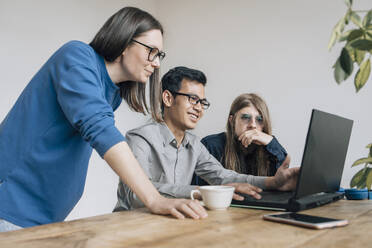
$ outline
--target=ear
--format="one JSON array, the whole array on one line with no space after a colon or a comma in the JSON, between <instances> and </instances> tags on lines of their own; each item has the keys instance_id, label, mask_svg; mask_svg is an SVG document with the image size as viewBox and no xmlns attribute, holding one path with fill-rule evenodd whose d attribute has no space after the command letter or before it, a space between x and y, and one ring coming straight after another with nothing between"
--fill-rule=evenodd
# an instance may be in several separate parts
<instances>
[{"instance_id":1,"label":"ear","mask_svg":"<svg viewBox=\"0 0 372 248\"><path fill-rule=\"evenodd\" d=\"M124 51L121 55L116 58L113 62L116 63L121 63L123 59L124 55Z\"/></svg>"},{"instance_id":2,"label":"ear","mask_svg":"<svg viewBox=\"0 0 372 248\"><path fill-rule=\"evenodd\" d=\"M173 103L174 99L171 93L167 90L166 90L164 92L163 90L162 96L162 100L165 108L166 107L171 107Z\"/></svg>"}]
</instances>

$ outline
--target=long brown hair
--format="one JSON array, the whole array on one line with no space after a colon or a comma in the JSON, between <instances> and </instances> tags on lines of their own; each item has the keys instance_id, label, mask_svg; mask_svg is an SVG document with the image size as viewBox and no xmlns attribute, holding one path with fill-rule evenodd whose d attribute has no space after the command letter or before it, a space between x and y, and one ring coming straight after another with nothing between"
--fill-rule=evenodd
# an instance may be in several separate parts
<instances>
[{"instance_id":1,"label":"long brown hair","mask_svg":"<svg viewBox=\"0 0 372 248\"><path fill-rule=\"evenodd\" d=\"M256 94L252 93L246 93L242 94L235 99L231 105L228 119L226 127L226 143L224 155L223 159L225 163L225 167L232 170L239 172L243 172L243 168L241 166L238 155L237 147L240 145L237 140L235 136L235 121L237 117L237 112L243 108L251 106L255 107L260 114L263 118L263 132L272 135L272 130L270 117L268 108L264 100ZM255 155L255 159L258 167L257 170L259 176L268 176L270 172L269 167L269 162L267 157L265 156L264 147L258 146Z\"/></svg>"},{"instance_id":2,"label":"long brown hair","mask_svg":"<svg viewBox=\"0 0 372 248\"><path fill-rule=\"evenodd\" d=\"M152 15L140 9L133 7L126 7L121 9L109 18L91 41L90 46L107 61L112 62L122 54L132 41L132 39L137 37L146 32L152 30L160 30L163 35L163 28L159 21L155 19ZM121 97L126 101L132 110L145 114L150 112L146 102L146 84L132 81L119 83ZM161 86L159 80L159 69L156 68L150 78L150 104L152 116L156 121L161 119L160 109L161 97Z\"/></svg>"}]
</instances>

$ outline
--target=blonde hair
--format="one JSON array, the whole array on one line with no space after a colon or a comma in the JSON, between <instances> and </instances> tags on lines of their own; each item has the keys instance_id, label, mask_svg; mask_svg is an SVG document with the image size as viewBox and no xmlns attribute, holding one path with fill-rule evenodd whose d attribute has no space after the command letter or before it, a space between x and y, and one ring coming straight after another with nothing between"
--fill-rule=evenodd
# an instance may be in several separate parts
<instances>
[{"instance_id":1,"label":"blonde hair","mask_svg":"<svg viewBox=\"0 0 372 248\"><path fill-rule=\"evenodd\" d=\"M246 93L242 94L235 99L231 105L228 119L226 127L226 143L224 155L222 159L225 163L225 167L232 170L242 173L243 171L242 165L240 163L238 155L237 148L239 144L235 137L235 121L237 117L237 112L243 108L251 106L255 107L262 117L263 119L263 132L271 135L272 131L271 122L268 108L265 102L261 97L256 94L252 93ZM268 176L270 171L269 162L264 150L265 147L259 146L255 156L256 156L255 161L256 160L258 166L257 170L259 176Z\"/></svg>"}]
</instances>

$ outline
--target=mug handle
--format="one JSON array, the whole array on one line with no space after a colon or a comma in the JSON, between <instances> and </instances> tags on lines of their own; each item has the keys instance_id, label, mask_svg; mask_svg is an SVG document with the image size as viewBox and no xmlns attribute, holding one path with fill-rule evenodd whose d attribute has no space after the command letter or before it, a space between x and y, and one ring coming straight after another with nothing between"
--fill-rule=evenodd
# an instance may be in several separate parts
<instances>
[{"instance_id":1,"label":"mug handle","mask_svg":"<svg viewBox=\"0 0 372 248\"><path fill-rule=\"evenodd\" d=\"M195 200L194 195L195 193L199 193L201 196L201 192L197 189L193 189L195 190L191 190L190 197L192 200Z\"/></svg>"}]
</instances>

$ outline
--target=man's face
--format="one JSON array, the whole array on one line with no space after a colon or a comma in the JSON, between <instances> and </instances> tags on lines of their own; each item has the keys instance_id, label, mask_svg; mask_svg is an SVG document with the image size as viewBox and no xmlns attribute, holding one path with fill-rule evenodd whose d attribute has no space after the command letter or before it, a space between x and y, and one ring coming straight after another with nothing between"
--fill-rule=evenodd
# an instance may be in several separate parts
<instances>
[{"instance_id":1,"label":"man's face","mask_svg":"<svg viewBox=\"0 0 372 248\"><path fill-rule=\"evenodd\" d=\"M197 123L203 115L204 111L202 107L200 102L194 105L190 101L188 96L182 95L173 94L172 104L167 109L164 113L164 117L166 120L170 120L173 126L181 131L184 131L195 128ZM205 99L205 87L200 83L196 81L192 81L185 79L182 80L181 87L178 92L179 93L187 94L195 96L201 99Z\"/></svg>"}]
</instances>

